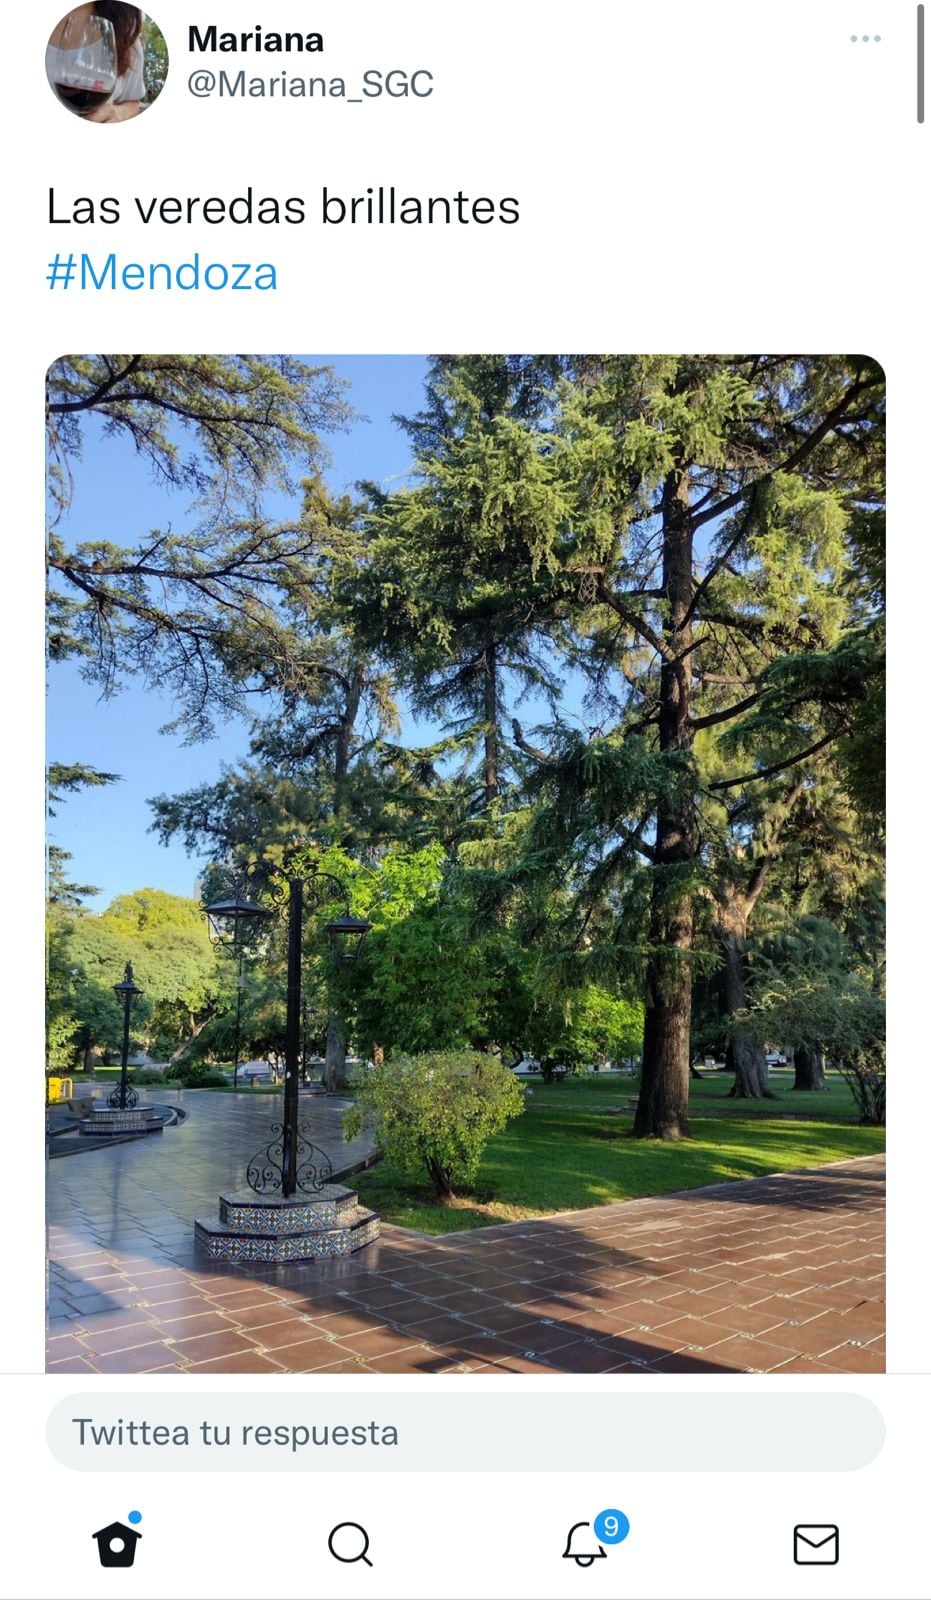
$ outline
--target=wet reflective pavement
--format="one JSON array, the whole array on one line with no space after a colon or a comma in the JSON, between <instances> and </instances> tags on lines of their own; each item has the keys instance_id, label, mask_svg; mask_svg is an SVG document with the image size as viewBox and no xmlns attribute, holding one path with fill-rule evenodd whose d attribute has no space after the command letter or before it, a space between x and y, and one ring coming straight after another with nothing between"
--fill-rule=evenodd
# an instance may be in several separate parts
<instances>
[{"instance_id":1,"label":"wet reflective pavement","mask_svg":"<svg viewBox=\"0 0 931 1600\"><path fill-rule=\"evenodd\" d=\"M48 1371L63 1373L360 1373L519 1372L542 1373L704 1372L867 1373L884 1371L884 1160L879 1156L434 1238L383 1225L381 1239L350 1259L278 1266L209 1264L193 1247L193 1217L214 1215L219 1191L241 1185L247 1160L267 1141L282 1099L259 1091L241 1095L181 1092L186 1121L156 1137L56 1160L48 1166L49 1278ZM342 1144L337 1102L312 1098L302 1115L338 1170L370 1154L370 1140Z\"/></svg>"}]
</instances>

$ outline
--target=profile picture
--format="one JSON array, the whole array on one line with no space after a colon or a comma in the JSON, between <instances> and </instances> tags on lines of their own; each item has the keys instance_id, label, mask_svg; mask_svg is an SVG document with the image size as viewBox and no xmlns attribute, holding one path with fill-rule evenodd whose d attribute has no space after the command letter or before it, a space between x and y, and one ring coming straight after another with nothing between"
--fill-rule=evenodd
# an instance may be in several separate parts
<instances>
[{"instance_id":1,"label":"profile picture","mask_svg":"<svg viewBox=\"0 0 931 1600\"><path fill-rule=\"evenodd\" d=\"M165 40L158 25L138 7L115 0L96 0L68 11L51 33L46 54L46 71L50 85L63 106L84 120L102 123L123 122L145 111L159 96L167 78L168 56Z\"/></svg>"}]
</instances>

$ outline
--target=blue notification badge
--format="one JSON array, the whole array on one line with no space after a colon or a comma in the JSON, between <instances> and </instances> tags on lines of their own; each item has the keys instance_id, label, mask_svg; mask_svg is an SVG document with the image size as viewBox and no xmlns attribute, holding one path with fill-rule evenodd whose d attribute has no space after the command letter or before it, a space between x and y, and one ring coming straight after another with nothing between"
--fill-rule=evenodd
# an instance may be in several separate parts
<instances>
[{"instance_id":1,"label":"blue notification badge","mask_svg":"<svg viewBox=\"0 0 931 1600\"><path fill-rule=\"evenodd\" d=\"M628 1536L630 1529L629 1519L624 1513L616 1509L608 1509L600 1512L594 1520L594 1531L597 1539L604 1544L619 1544Z\"/></svg>"}]
</instances>

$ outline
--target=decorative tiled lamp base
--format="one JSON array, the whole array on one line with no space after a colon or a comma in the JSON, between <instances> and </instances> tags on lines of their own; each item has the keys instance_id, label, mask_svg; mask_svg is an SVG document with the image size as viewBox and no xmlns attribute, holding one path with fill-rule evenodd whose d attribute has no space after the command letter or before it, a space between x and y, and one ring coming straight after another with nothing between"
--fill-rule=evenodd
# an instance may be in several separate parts
<instances>
[{"instance_id":1,"label":"decorative tiled lamp base","mask_svg":"<svg viewBox=\"0 0 931 1600\"><path fill-rule=\"evenodd\" d=\"M96 1138L119 1137L136 1134L160 1133L165 1125L157 1107L146 1105L123 1109L106 1106L95 1107L79 1124L80 1135Z\"/></svg>"},{"instance_id":2,"label":"decorative tiled lamp base","mask_svg":"<svg viewBox=\"0 0 931 1600\"><path fill-rule=\"evenodd\" d=\"M331 1183L311 1195L300 1194L288 1199L260 1196L248 1189L219 1197L219 1221L196 1219L195 1240L210 1258L225 1261L251 1261L284 1262L351 1255L379 1237L380 1217L360 1205L355 1192Z\"/></svg>"}]
</instances>

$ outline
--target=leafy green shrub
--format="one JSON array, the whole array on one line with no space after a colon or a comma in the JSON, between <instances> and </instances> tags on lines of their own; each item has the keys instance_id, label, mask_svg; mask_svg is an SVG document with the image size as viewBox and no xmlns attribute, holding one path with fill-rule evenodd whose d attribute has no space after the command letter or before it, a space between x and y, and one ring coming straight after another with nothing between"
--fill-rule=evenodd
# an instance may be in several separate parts
<instances>
[{"instance_id":1,"label":"leafy green shrub","mask_svg":"<svg viewBox=\"0 0 931 1600\"><path fill-rule=\"evenodd\" d=\"M47 1027L46 1074L67 1076L74 1065L76 1050L76 1036L79 1024L77 1018L67 1012L49 1019Z\"/></svg>"},{"instance_id":2,"label":"leafy green shrub","mask_svg":"<svg viewBox=\"0 0 931 1600\"><path fill-rule=\"evenodd\" d=\"M132 1070L131 1075L131 1082L138 1086L154 1086L163 1085L166 1080L166 1074L159 1070L147 1068Z\"/></svg>"},{"instance_id":3,"label":"leafy green shrub","mask_svg":"<svg viewBox=\"0 0 931 1600\"><path fill-rule=\"evenodd\" d=\"M849 1085L860 1113L860 1121L862 1125L885 1126L886 1118L886 1080L885 1061L874 1065L868 1064L861 1059L855 1059L845 1063L839 1063L839 1070Z\"/></svg>"},{"instance_id":4,"label":"leafy green shrub","mask_svg":"<svg viewBox=\"0 0 931 1600\"><path fill-rule=\"evenodd\" d=\"M229 1081L225 1074L203 1062L191 1061L175 1063L166 1071L165 1078L189 1088L229 1087Z\"/></svg>"},{"instance_id":5,"label":"leafy green shrub","mask_svg":"<svg viewBox=\"0 0 931 1600\"><path fill-rule=\"evenodd\" d=\"M365 1125L374 1125L377 1143L404 1176L414 1178L425 1168L441 1200L453 1195L453 1182L468 1183L474 1179L487 1141L524 1109L524 1092L512 1073L494 1056L468 1052L448 1052L396 1057L355 1079L356 1103L343 1114L344 1136L356 1137Z\"/></svg>"}]
</instances>

